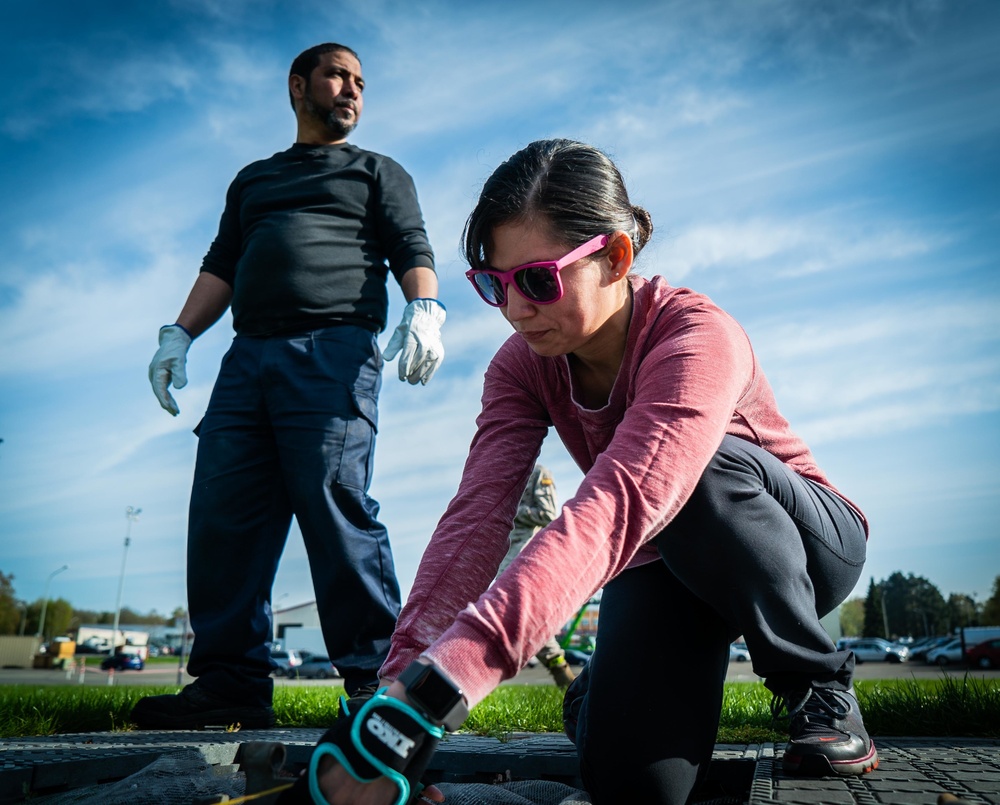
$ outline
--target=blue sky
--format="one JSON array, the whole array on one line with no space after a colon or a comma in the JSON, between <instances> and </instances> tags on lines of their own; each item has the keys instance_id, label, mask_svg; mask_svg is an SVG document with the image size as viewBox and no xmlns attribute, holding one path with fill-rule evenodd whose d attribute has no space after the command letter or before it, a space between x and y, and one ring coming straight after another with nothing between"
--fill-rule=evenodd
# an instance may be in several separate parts
<instances>
[{"instance_id":1,"label":"blue sky","mask_svg":"<svg viewBox=\"0 0 1000 805\"><path fill-rule=\"evenodd\" d=\"M532 140L562 135L591 142L617 159L635 201L650 210L657 230L636 269L707 293L746 327L786 415L839 487L862 506L872 521L869 561L857 591L897 570L926 577L943 591L987 597L1000 568L1000 6L994 2L760 0L743 2L503 3L266 1L60 2L0 7L0 172L0 439L0 571L14 574L19 597L38 599L51 572L68 563L49 591L82 609L114 609L129 505L144 510L132 530L123 602L136 610L168 612L185 601L185 523L197 425L231 334L228 316L193 345L177 419L160 410L145 377L160 325L174 321L215 231L228 182L244 164L288 147L295 134L285 86L288 66L297 52L320 41L341 41L360 52L367 82L365 111L352 141L395 158L414 176L438 259L442 298L448 308L445 363L429 386L413 388L386 371L373 495L381 502L403 588L408 590L425 543L459 482L487 361L509 331L501 316L476 299L458 256L459 234L484 179L505 157ZM273 592L283 606L313 597L300 537L294 528ZM582 477L552 434L542 451L564 501ZM399 320L403 298L392 287L390 321Z\"/></svg>"}]
</instances>

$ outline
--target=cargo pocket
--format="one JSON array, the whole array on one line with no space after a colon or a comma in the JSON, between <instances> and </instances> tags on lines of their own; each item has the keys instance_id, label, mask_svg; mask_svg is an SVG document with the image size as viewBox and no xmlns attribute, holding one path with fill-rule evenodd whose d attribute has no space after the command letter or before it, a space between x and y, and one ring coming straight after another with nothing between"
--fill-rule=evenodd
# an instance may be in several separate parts
<instances>
[{"instance_id":1,"label":"cargo pocket","mask_svg":"<svg viewBox=\"0 0 1000 805\"><path fill-rule=\"evenodd\" d=\"M342 485L366 491L370 485L377 426L377 403L375 399L362 394L356 393L350 396L354 415L346 419L346 430L340 466L337 475L337 481Z\"/></svg>"}]
</instances>

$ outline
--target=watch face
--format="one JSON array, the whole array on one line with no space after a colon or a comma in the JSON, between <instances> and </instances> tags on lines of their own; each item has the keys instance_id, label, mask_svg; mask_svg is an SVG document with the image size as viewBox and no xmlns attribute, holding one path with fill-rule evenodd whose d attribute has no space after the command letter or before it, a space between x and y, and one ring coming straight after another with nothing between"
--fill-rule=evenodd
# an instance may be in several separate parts
<instances>
[{"instance_id":1,"label":"watch face","mask_svg":"<svg viewBox=\"0 0 1000 805\"><path fill-rule=\"evenodd\" d=\"M407 687L407 695L417 704L422 706L428 714L436 718L443 719L462 698L462 694L448 681L429 666L426 672L422 673L419 678Z\"/></svg>"}]
</instances>

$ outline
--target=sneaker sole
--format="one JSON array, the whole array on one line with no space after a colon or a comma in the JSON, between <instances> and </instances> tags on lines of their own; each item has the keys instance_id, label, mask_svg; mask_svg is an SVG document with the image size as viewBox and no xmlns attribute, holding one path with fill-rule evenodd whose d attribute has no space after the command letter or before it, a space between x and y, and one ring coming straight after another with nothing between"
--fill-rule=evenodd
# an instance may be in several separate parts
<instances>
[{"instance_id":1,"label":"sneaker sole","mask_svg":"<svg viewBox=\"0 0 1000 805\"><path fill-rule=\"evenodd\" d=\"M801 776L821 777L828 776L860 776L874 771L879 766L879 758L873 742L869 752L865 757L848 760L834 761L821 754L790 755L786 753L783 758L783 768L786 773Z\"/></svg>"}]
</instances>

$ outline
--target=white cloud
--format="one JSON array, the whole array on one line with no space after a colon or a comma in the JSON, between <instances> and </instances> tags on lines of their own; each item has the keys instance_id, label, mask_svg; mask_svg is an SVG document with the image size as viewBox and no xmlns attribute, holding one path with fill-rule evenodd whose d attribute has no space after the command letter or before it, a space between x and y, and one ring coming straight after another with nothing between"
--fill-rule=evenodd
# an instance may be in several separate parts
<instances>
[{"instance_id":1,"label":"white cloud","mask_svg":"<svg viewBox=\"0 0 1000 805\"><path fill-rule=\"evenodd\" d=\"M176 315L178 288L191 283L177 280L194 276L189 263L180 263L175 257L165 256L150 270L112 277L104 265L82 264L63 267L59 274L46 274L22 288L18 304L5 312L0 325L0 336L8 347L0 354L0 375L22 374L47 375L58 372L81 376L103 374L108 367L106 360L121 360L123 350L127 352L138 343L150 343L155 347L156 327L150 324L151 300L169 298L170 320Z\"/></svg>"},{"instance_id":2,"label":"white cloud","mask_svg":"<svg viewBox=\"0 0 1000 805\"><path fill-rule=\"evenodd\" d=\"M198 71L176 51L164 49L157 52L121 53L117 46L109 42L106 51L90 50L77 46L64 49L52 67L36 73L31 94L33 103L8 111L0 124L0 131L14 139L26 139L53 125L64 124L73 117L105 118L117 113L141 111L163 100L188 93L198 81ZM46 103L37 102L45 97Z\"/></svg>"},{"instance_id":3,"label":"white cloud","mask_svg":"<svg viewBox=\"0 0 1000 805\"><path fill-rule=\"evenodd\" d=\"M894 303L841 304L802 315L809 320L758 322L750 329L756 350L786 416L815 445L881 434L920 431L943 419L1000 411L1000 334L995 325L1000 302L995 296L955 299L940 304L936 298L920 295L897 299Z\"/></svg>"},{"instance_id":4,"label":"white cloud","mask_svg":"<svg viewBox=\"0 0 1000 805\"><path fill-rule=\"evenodd\" d=\"M830 215L828 210L806 216L786 216L774 219L759 218L711 223L699 223L670 236L663 252L663 273L674 281L683 280L693 273L710 270L724 270L734 265L769 279L775 277L792 277L832 270L899 260L925 254L946 244L949 237L892 222L881 225L856 216Z\"/></svg>"},{"instance_id":5,"label":"white cloud","mask_svg":"<svg viewBox=\"0 0 1000 805\"><path fill-rule=\"evenodd\" d=\"M677 101L677 114L680 121L690 125L705 125L713 123L725 117L734 110L745 107L748 103L747 99L730 92L715 93L710 95L693 88L689 88L682 92Z\"/></svg>"},{"instance_id":6,"label":"white cloud","mask_svg":"<svg viewBox=\"0 0 1000 805\"><path fill-rule=\"evenodd\" d=\"M214 231L226 186L238 168L287 145L295 129L285 95L287 62L300 46L341 35L361 52L369 82L368 106L354 141L397 158L416 178L448 306L445 369L424 389L400 383L391 364L385 372L375 487L394 541L404 589L430 532L456 488L477 411L485 363L511 331L501 315L474 297L457 254L458 234L487 174L515 149L540 136L574 136L604 147L620 162L634 199L652 211L659 231L641 267L729 298L740 311L785 414L824 453L863 452L870 440L901 434L896 447L998 410L995 243L983 235L993 213L972 176L991 182L997 168L989 150L1000 123L995 42L942 3L891 3L837 6L776 0L756 4L661 2L632 3L610 15L601 3L521 3L494 9L451 2L295 3L293 13L267 2L239 5L173 0L188 27L152 40L133 34L127 17L107 32L135 40L132 49L97 48L85 35L66 51L72 81L61 84L45 69L9 89L0 131L18 138L16 153L28 166L6 207L4 283L7 288L0 323L3 516L18 556L60 557L90 581L77 590L97 601L117 567L125 504L143 506L128 585L168 610L182 597L184 524L196 440L190 433L203 409L231 329L224 320L194 344L176 420L159 409L144 377L160 325L176 316ZM42 156L59 125L104 143L59 166L59 192L52 195ZM877 502L905 494L931 470L909 460L890 481L854 468L845 475ZM555 470L562 500L570 496L580 473L551 437L542 456ZM964 455L933 471L960 474ZM393 319L401 312L399 291L391 288ZM992 477L996 465L983 458L981 477Z\"/></svg>"}]
</instances>

